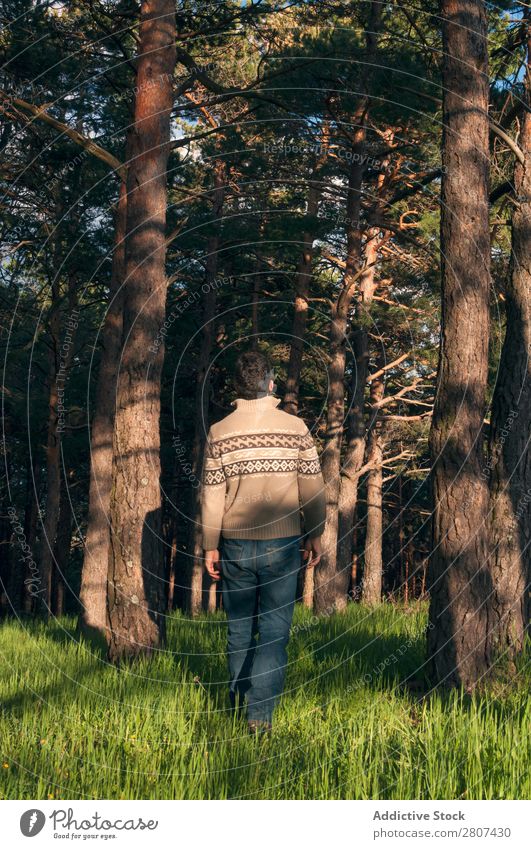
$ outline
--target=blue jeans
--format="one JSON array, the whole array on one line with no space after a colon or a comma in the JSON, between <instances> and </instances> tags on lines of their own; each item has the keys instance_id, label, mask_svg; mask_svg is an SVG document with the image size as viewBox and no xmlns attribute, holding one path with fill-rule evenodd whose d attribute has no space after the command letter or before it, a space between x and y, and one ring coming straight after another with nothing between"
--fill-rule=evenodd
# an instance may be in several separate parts
<instances>
[{"instance_id":1,"label":"blue jeans","mask_svg":"<svg viewBox=\"0 0 531 849\"><path fill-rule=\"evenodd\" d=\"M283 690L287 657L287 647L297 588L297 576L300 566L300 536L268 540L222 539L221 562L223 605L228 618L228 653L231 702L236 703L246 701L248 719L271 722L273 711Z\"/></svg>"}]
</instances>

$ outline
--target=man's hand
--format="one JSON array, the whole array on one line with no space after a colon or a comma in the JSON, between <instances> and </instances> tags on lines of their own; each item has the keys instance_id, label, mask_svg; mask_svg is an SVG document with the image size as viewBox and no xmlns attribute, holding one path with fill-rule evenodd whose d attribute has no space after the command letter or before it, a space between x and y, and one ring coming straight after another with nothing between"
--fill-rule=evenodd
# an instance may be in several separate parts
<instances>
[{"instance_id":1,"label":"man's hand","mask_svg":"<svg viewBox=\"0 0 531 849\"><path fill-rule=\"evenodd\" d=\"M306 566L309 568L313 568L319 564L322 554L321 537L308 538L305 542L304 547L303 559L306 561Z\"/></svg>"},{"instance_id":2,"label":"man's hand","mask_svg":"<svg viewBox=\"0 0 531 849\"><path fill-rule=\"evenodd\" d=\"M205 567L212 580L219 581L221 577L221 574L218 566L220 558L219 550L215 550L205 551Z\"/></svg>"}]
</instances>

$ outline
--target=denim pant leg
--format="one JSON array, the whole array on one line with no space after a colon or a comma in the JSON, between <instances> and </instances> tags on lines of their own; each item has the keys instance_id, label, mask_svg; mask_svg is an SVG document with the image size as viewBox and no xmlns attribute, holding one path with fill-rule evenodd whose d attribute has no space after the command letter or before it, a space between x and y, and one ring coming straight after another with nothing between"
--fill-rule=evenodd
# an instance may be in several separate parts
<instances>
[{"instance_id":1,"label":"denim pant leg","mask_svg":"<svg viewBox=\"0 0 531 849\"><path fill-rule=\"evenodd\" d=\"M273 711L283 691L287 659L287 647L297 589L297 577L300 566L300 536L257 542L257 558L259 581L259 638L253 661L251 680L251 689L247 692L248 718L271 722Z\"/></svg>"},{"instance_id":2,"label":"denim pant leg","mask_svg":"<svg viewBox=\"0 0 531 849\"><path fill-rule=\"evenodd\" d=\"M233 704L242 703L246 692L251 685L250 675L255 647L255 634L257 630L257 604L258 578L255 565L255 543L251 540L223 539L221 549L222 593L223 605L228 621L228 659L230 683L230 697Z\"/></svg>"}]
</instances>

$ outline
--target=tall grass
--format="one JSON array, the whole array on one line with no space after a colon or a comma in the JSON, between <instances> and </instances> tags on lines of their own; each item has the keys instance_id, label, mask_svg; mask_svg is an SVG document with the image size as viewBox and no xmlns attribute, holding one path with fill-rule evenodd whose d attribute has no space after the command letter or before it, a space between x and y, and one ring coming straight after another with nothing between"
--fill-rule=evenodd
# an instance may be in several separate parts
<instances>
[{"instance_id":1,"label":"tall grass","mask_svg":"<svg viewBox=\"0 0 531 849\"><path fill-rule=\"evenodd\" d=\"M52 624L5 622L0 628L0 693L2 705L0 720L0 794L2 798L180 798L193 799L258 798L289 799L530 798L531 715L526 661L509 681L471 697L458 692L424 695L402 682L423 677L425 609L384 605L372 611L354 603L346 613L319 620L300 609L295 614L286 691L277 713L274 733L268 738L249 738L244 722L228 713L226 698L225 625L222 614L191 622L177 614L170 618L167 648L150 661L142 660L116 670L75 635L74 621L68 618Z\"/></svg>"}]
</instances>

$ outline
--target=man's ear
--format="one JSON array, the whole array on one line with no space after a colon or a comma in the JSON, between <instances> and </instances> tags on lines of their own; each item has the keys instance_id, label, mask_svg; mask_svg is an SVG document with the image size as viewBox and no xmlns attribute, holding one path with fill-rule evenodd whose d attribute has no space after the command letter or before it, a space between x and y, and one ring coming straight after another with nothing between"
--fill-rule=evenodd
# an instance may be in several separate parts
<instances>
[{"instance_id":1,"label":"man's ear","mask_svg":"<svg viewBox=\"0 0 531 849\"><path fill-rule=\"evenodd\" d=\"M274 382L272 379L269 382L268 387L268 391L270 394L273 390L274 386Z\"/></svg>"}]
</instances>

